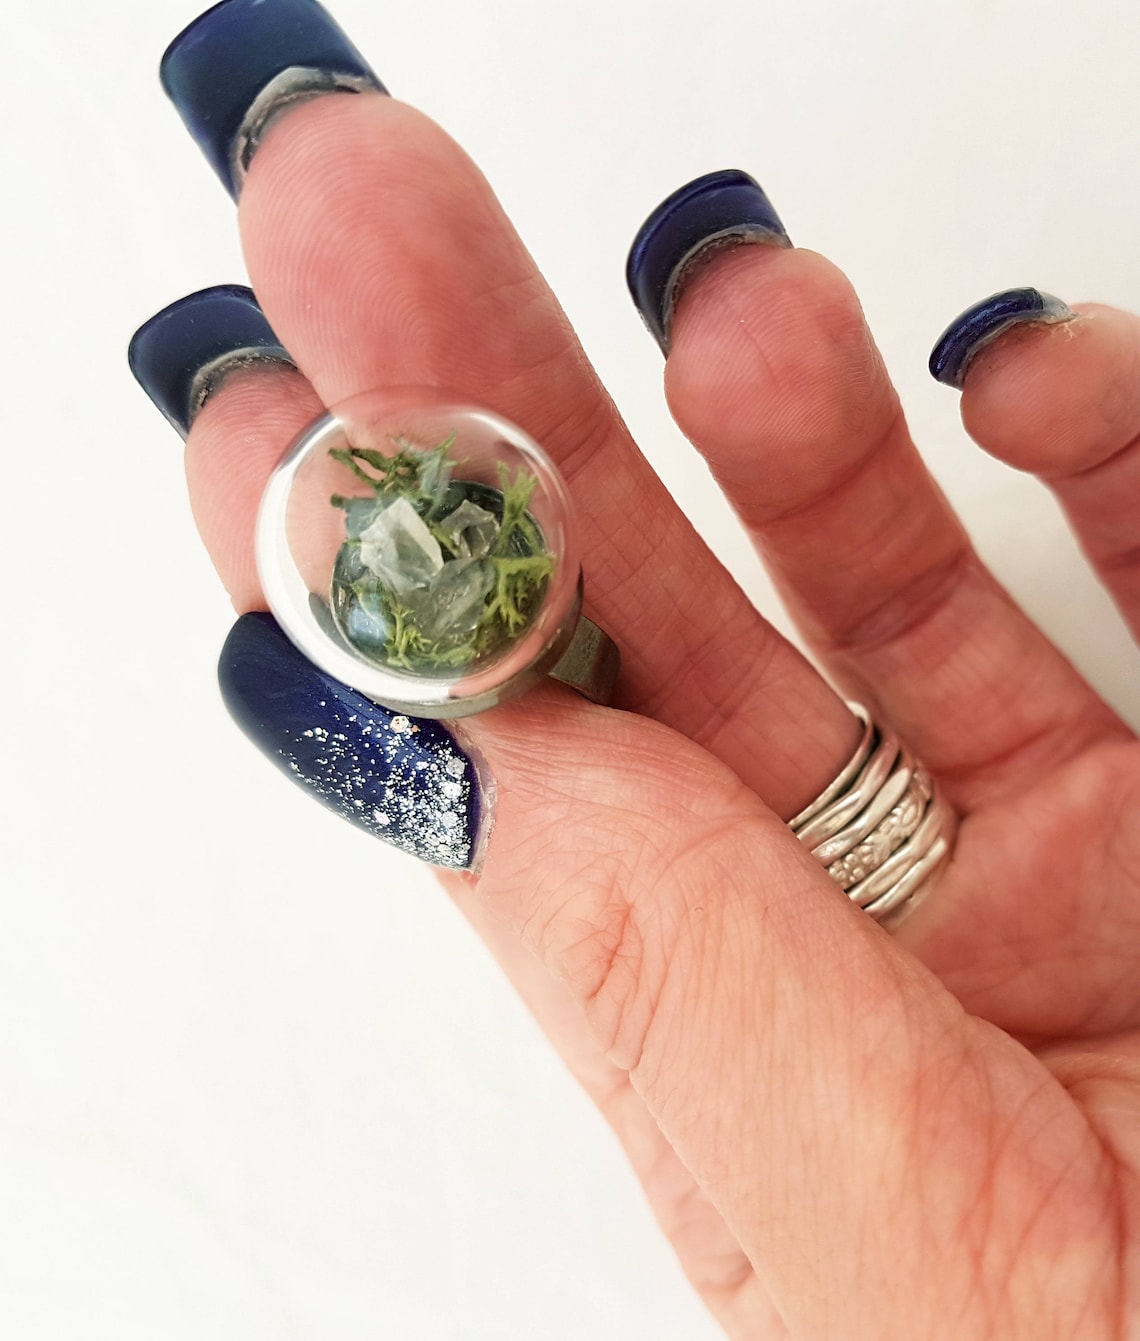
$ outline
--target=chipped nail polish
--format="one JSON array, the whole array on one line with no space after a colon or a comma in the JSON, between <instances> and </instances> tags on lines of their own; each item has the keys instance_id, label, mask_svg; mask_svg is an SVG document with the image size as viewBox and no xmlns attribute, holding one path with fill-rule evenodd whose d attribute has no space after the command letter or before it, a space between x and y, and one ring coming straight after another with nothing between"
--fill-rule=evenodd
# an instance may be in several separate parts
<instances>
[{"instance_id":1,"label":"chipped nail polish","mask_svg":"<svg viewBox=\"0 0 1140 1341\"><path fill-rule=\"evenodd\" d=\"M269 614L253 613L240 617L229 634L219 661L219 680L225 704L241 729L281 771L335 812L375 836L435 866L471 870L478 858L486 808L476 766L442 724L389 711L315 667L295 648Z\"/></svg>"},{"instance_id":2,"label":"chipped nail polish","mask_svg":"<svg viewBox=\"0 0 1140 1341\"><path fill-rule=\"evenodd\" d=\"M185 438L197 412L226 375L234 369L264 363L295 366L263 314L250 288L225 284L200 291L177 300L144 323L133 336L127 353L131 370L148 396L177 431Z\"/></svg>"},{"instance_id":3,"label":"chipped nail polish","mask_svg":"<svg viewBox=\"0 0 1140 1341\"><path fill-rule=\"evenodd\" d=\"M751 176L739 170L720 170L698 178L675 191L653 211L637 233L627 260L626 278L633 299L646 325L667 356L669 351L673 316L680 294L698 265L718 250L751 241L786 248L793 244L765 192Z\"/></svg>"},{"instance_id":4,"label":"chipped nail polish","mask_svg":"<svg viewBox=\"0 0 1140 1341\"><path fill-rule=\"evenodd\" d=\"M936 380L961 390L969 367L975 356L1012 326L1023 323L1055 324L1071 320L1075 314L1062 300L1032 287L1005 290L992 295L968 308L949 325L935 345L929 360L929 370Z\"/></svg>"},{"instance_id":5,"label":"chipped nail polish","mask_svg":"<svg viewBox=\"0 0 1140 1341\"><path fill-rule=\"evenodd\" d=\"M271 121L285 108L327 93L387 92L379 79L330 14L315 0L223 0L198 17L172 41L161 61L161 81L191 134L228 191L236 199L259 140Z\"/></svg>"}]
</instances>

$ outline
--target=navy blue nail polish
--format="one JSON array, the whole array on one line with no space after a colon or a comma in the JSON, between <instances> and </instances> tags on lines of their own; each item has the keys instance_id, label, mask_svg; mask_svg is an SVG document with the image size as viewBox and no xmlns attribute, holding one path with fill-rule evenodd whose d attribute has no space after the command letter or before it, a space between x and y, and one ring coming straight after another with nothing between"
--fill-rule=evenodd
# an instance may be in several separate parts
<instances>
[{"instance_id":1,"label":"navy blue nail polish","mask_svg":"<svg viewBox=\"0 0 1140 1341\"><path fill-rule=\"evenodd\" d=\"M268 361L294 366L263 314L250 288L225 284L193 293L166 307L141 326L131 340L127 356L132 372L155 405L184 438L195 415L226 373L237 367Z\"/></svg>"},{"instance_id":2,"label":"navy blue nail polish","mask_svg":"<svg viewBox=\"0 0 1140 1341\"><path fill-rule=\"evenodd\" d=\"M1031 287L999 292L973 305L954 320L937 341L929 360L929 369L934 379L959 389L963 387L966 373L974 356L1013 325L1027 322L1058 323L1072 319L1075 314L1062 300Z\"/></svg>"},{"instance_id":3,"label":"navy blue nail polish","mask_svg":"<svg viewBox=\"0 0 1140 1341\"><path fill-rule=\"evenodd\" d=\"M760 242L787 248L793 244L764 190L747 174L738 170L722 170L702 176L680 188L659 205L639 229L628 256L626 274L631 295L645 323L665 353L669 351L673 313L683 287L697 264L717 249L745 242Z\"/></svg>"},{"instance_id":4,"label":"navy blue nail polish","mask_svg":"<svg viewBox=\"0 0 1140 1341\"><path fill-rule=\"evenodd\" d=\"M286 106L328 92L387 91L330 14L315 0L222 0L191 23L168 47L161 64L162 83L194 139L235 200L256 145L271 119Z\"/></svg>"},{"instance_id":5,"label":"navy blue nail polish","mask_svg":"<svg viewBox=\"0 0 1140 1341\"><path fill-rule=\"evenodd\" d=\"M219 663L219 680L225 705L246 735L292 780L307 789L332 810L368 832L435 866L469 869L476 861L483 806L475 767L441 723L394 714L318 669L295 648L269 614L252 612L239 618L227 638Z\"/></svg>"}]
</instances>

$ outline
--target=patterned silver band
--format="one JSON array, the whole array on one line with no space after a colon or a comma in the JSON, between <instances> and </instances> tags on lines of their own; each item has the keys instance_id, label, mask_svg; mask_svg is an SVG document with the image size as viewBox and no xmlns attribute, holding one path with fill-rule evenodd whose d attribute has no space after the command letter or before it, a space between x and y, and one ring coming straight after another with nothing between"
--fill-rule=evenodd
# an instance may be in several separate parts
<instances>
[{"instance_id":1,"label":"patterned silver band","mask_svg":"<svg viewBox=\"0 0 1140 1341\"><path fill-rule=\"evenodd\" d=\"M957 817L940 796L931 777L892 731L877 726L862 705L851 703L850 707L863 724L862 737L850 760L825 790L788 825L854 903L886 927L894 927L927 896L951 852Z\"/></svg>"}]
</instances>

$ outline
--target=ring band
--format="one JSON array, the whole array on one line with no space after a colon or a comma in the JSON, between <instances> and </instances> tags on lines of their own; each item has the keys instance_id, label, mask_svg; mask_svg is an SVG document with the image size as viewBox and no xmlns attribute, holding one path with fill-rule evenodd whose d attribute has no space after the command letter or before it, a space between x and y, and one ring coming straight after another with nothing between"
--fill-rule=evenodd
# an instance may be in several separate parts
<instances>
[{"instance_id":1,"label":"ring band","mask_svg":"<svg viewBox=\"0 0 1140 1341\"><path fill-rule=\"evenodd\" d=\"M929 893L951 853L957 819L928 772L900 742L894 731L877 726L863 706L852 702L848 705L864 726L856 750L831 783L789 823L789 827L857 906L885 927L896 927Z\"/></svg>"},{"instance_id":2,"label":"ring band","mask_svg":"<svg viewBox=\"0 0 1140 1341\"><path fill-rule=\"evenodd\" d=\"M564 683L592 702L608 705L612 699L620 667L620 652L614 640L588 618L580 616L568 646L548 673L550 677Z\"/></svg>"}]
</instances>

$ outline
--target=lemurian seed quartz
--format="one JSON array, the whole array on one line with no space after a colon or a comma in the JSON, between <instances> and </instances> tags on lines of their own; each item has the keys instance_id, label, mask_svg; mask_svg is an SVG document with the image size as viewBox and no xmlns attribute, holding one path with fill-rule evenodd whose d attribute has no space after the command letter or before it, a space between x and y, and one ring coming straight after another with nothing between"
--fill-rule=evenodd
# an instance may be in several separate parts
<instances>
[{"instance_id":1,"label":"lemurian seed quartz","mask_svg":"<svg viewBox=\"0 0 1140 1341\"><path fill-rule=\"evenodd\" d=\"M580 569L570 500L562 478L539 445L514 423L436 389L370 391L335 408L303 432L277 467L264 493L257 528L257 566L270 608L291 640L321 668L389 707L423 716L454 717L477 711L517 694L548 672L570 642L580 609Z\"/></svg>"}]
</instances>

